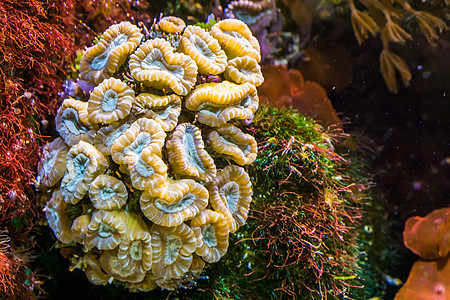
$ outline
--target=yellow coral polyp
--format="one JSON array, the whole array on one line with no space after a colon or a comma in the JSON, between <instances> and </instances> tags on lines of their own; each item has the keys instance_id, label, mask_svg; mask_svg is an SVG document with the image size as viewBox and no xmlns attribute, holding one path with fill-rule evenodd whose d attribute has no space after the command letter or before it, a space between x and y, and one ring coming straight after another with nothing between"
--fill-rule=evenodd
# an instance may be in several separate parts
<instances>
[{"instance_id":1,"label":"yellow coral polyp","mask_svg":"<svg viewBox=\"0 0 450 300\"><path fill-rule=\"evenodd\" d=\"M61 183L61 192L66 202L74 204L81 200L88 191L90 185L95 178L106 170L108 166L108 162L104 156L92 145L82 141L80 141L77 145L73 146L69 151L67 155L67 171Z\"/></svg>"},{"instance_id":2,"label":"yellow coral polyp","mask_svg":"<svg viewBox=\"0 0 450 300\"><path fill-rule=\"evenodd\" d=\"M228 248L229 241L228 243L229 232L228 225L223 215L219 213L207 209L203 211L192 220L190 225L197 239L197 244L196 253L203 258L206 262L213 263L219 261L221 257L225 254Z\"/></svg>"},{"instance_id":3,"label":"yellow coral polyp","mask_svg":"<svg viewBox=\"0 0 450 300\"><path fill-rule=\"evenodd\" d=\"M109 280L110 280L111 276L105 273L102 269L100 265L99 259L97 254L92 253L88 253L80 258L77 265L73 266L72 269L78 268L83 269L85 273L87 278L92 284L97 285L104 285L108 284Z\"/></svg>"},{"instance_id":4,"label":"yellow coral polyp","mask_svg":"<svg viewBox=\"0 0 450 300\"><path fill-rule=\"evenodd\" d=\"M152 265L152 251L151 236L149 232L149 229L142 219L138 216L134 214L128 213L127 225L128 229L124 235L118 249L117 256L122 267L134 269L136 268L142 270L144 273L150 270Z\"/></svg>"},{"instance_id":5,"label":"yellow coral polyp","mask_svg":"<svg viewBox=\"0 0 450 300\"><path fill-rule=\"evenodd\" d=\"M186 26L185 22L180 18L173 16L162 17L161 19L158 23L158 28L159 30L167 33L174 34L181 33Z\"/></svg>"},{"instance_id":6,"label":"yellow coral polyp","mask_svg":"<svg viewBox=\"0 0 450 300\"><path fill-rule=\"evenodd\" d=\"M178 125L172 134L171 138L167 141L166 146L170 165L175 173L183 177L194 178L203 181L209 181L216 176L216 167L213 160L204 148L204 145L200 130L195 126L189 123L185 123Z\"/></svg>"},{"instance_id":7,"label":"yellow coral polyp","mask_svg":"<svg viewBox=\"0 0 450 300\"><path fill-rule=\"evenodd\" d=\"M112 77L129 56L139 45L143 36L141 33L139 28L129 22L121 22L121 23L113 25L106 30L97 44L87 49L83 56L80 66L80 78L93 84L99 84L105 79Z\"/></svg>"},{"instance_id":8,"label":"yellow coral polyp","mask_svg":"<svg viewBox=\"0 0 450 300\"><path fill-rule=\"evenodd\" d=\"M194 61L188 56L181 53L175 53L170 43L157 37L156 39L147 41L142 44L130 58L129 65L131 76L136 80L147 86L162 90L172 91L179 95L184 96L192 89L196 81L197 71L197 67Z\"/></svg>"},{"instance_id":9,"label":"yellow coral polyp","mask_svg":"<svg viewBox=\"0 0 450 300\"><path fill-rule=\"evenodd\" d=\"M250 178L243 168L233 165L229 165L219 172L217 176L210 186L209 190L210 198L210 203L214 210L223 214L228 225L229 230L232 234L247 221L249 207L252 200L252 192Z\"/></svg>"},{"instance_id":10,"label":"yellow coral polyp","mask_svg":"<svg viewBox=\"0 0 450 300\"><path fill-rule=\"evenodd\" d=\"M156 224L163 226L170 227L177 226L181 224L185 221L193 218L201 211L205 209L208 203L208 190L193 180L181 180L175 181L171 180L158 189L147 190L142 195L140 199L140 206L142 211L147 218Z\"/></svg>"},{"instance_id":11,"label":"yellow coral polyp","mask_svg":"<svg viewBox=\"0 0 450 300\"><path fill-rule=\"evenodd\" d=\"M146 225L139 216L131 213L127 213L126 220L127 230L124 234L118 247L112 250L104 251L100 258L101 265L104 270L115 278L125 282L137 283L143 281L152 264L152 252L151 237L148 229Z\"/></svg>"},{"instance_id":12,"label":"yellow coral polyp","mask_svg":"<svg viewBox=\"0 0 450 300\"><path fill-rule=\"evenodd\" d=\"M135 266L128 266L124 267L121 262L118 258L118 248L114 248L116 249L103 251L102 255L100 257L100 263L102 268L106 273L114 278L124 282L136 283L141 281L145 278L146 272L140 268L136 268Z\"/></svg>"},{"instance_id":13,"label":"yellow coral polyp","mask_svg":"<svg viewBox=\"0 0 450 300\"><path fill-rule=\"evenodd\" d=\"M224 72L227 62L227 58L225 52L221 49L217 40L215 39L207 32L203 29L197 26L187 26L183 34L178 47L178 51L190 56L194 60L198 67L198 73L205 75L216 75Z\"/></svg>"},{"instance_id":14,"label":"yellow coral polyp","mask_svg":"<svg viewBox=\"0 0 450 300\"><path fill-rule=\"evenodd\" d=\"M253 58L259 63L261 60L259 41L254 37L246 24L240 20L234 19L225 19L215 24L211 29L211 35L220 42L219 44L226 54L229 60L236 57L249 56Z\"/></svg>"},{"instance_id":15,"label":"yellow coral polyp","mask_svg":"<svg viewBox=\"0 0 450 300\"><path fill-rule=\"evenodd\" d=\"M181 112L181 101L180 97L174 94L164 96L160 96L152 94L146 93L142 93L137 96L135 101L133 105L132 112L136 115L140 117L145 117L154 120L160 124L164 131L168 132L173 130L178 122L178 118Z\"/></svg>"},{"instance_id":16,"label":"yellow coral polyp","mask_svg":"<svg viewBox=\"0 0 450 300\"><path fill-rule=\"evenodd\" d=\"M229 61L224 73L224 77L228 80L239 84L243 84L247 82L251 83L257 87L261 85L264 81L260 67L256 60L248 56L234 58Z\"/></svg>"},{"instance_id":17,"label":"yellow coral polyp","mask_svg":"<svg viewBox=\"0 0 450 300\"><path fill-rule=\"evenodd\" d=\"M76 218L73 222L71 228L72 233L78 243L83 244L87 234L88 226L91 220L91 215L89 214L85 214Z\"/></svg>"},{"instance_id":18,"label":"yellow coral polyp","mask_svg":"<svg viewBox=\"0 0 450 300\"><path fill-rule=\"evenodd\" d=\"M94 123L101 123L110 124L126 117L130 112L135 96L134 91L123 82L120 79L110 78L105 80L95 88L90 95L88 103L88 108L89 120Z\"/></svg>"},{"instance_id":19,"label":"yellow coral polyp","mask_svg":"<svg viewBox=\"0 0 450 300\"><path fill-rule=\"evenodd\" d=\"M112 211L98 210L93 213L87 229L86 237L84 241L84 246L88 249L95 247L100 250L111 250L118 246L127 229L126 222L126 213L123 211Z\"/></svg>"},{"instance_id":20,"label":"yellow coral polyp","mask_svg":"<svg viewBox=\"0 0 450 300\"><path fill-rule=\"evenodd\" d=\"M166 134L158 123L153 120L145 118L141 118L136 121L124 132L115 140L111 147L111 155L114 162L118 164L124 164L131 165L137 163L144 149L149 149L150 153L154 153L160 155L162 147L163 147Z\"/></svg>"},{"instance_id":21,"label":"yellow coral polyp","mask_svg":"<svg viewBox=\"0 0 450 300\"><path fill-rule=\"evenodd\" d=\"M103 127L98 130L96 136L94 140L94 145L103 155L107 156L111 154L111 149L112 145L116 139L124 133L132 124L125 123L121 124L122 123L115 123L105 127Z\"/></svg>"},{"instance_id":22,"label":"yellow coral polyp","mask_svg":"<svg viewBox=\"0 0 450 300\"><path fill-rule=\"evenodd\" d=\"M96 209L106 209L104 210L120 209L126 202L128 197L128 193L125 186L123 182L119 180L112 176L102 174L96 177L92 183L89 190L89 196L93 204Z\"/></svg>"},{"instance_id":23,"label":"yellow coral polyp","mask_svg":"<svg viewBox=\"0 0 450 300\"><path fill-rule=\"evenodd\" d=\"M252 94L256 94L256 89L251 83L237 84L228 81L224 81L219 83L205 83L198 86L186 97L185 106L190 110L195 111L199 111L203 109L207 109L209 107L227 107L238 104L247 96ZM256 112L257 106L253 108Z\"/></svg>"},{"instance_id":24,"label":"yellow coral polyp","mask_svg":"<svg viewBox=\"0 0 450 300\"><path fill-rule=\"evenodd\" d=\"M198 121L209 126L214 127L222 126L232 119L252 119L259 105L259 99L257 95L256 87L252 84L247 82L240 85L228 81L224 81L220 83L207 83L200 85L186 97L185 106L191 110L198 111L197 116Z\"/></svg>"},{"instance_id":25,"label":"yellow coral polyp","mask_svg":"<svg viewBox=\"0 0 450 300\"><path fill-rule=\"evenodd\" d=\"M42 153L42 157L38 165L38 176L37 181L41 186L51 187L55 185L64 175L66 171L66 157L69 149L62 139L60 137L47 144L43 148Z\"/></svg>"},{"instance_id":26,"label":"yellow coral polyp","mask_svg":"<svg viewBox=\"0 0 450 300\"><path fill-rule=\"evenodd\" d=\"M137 161L133 163L128 165L128 172L129 172L133 187L140 190L147 190L156 188L164 183L167 177L167 167L163 161L158 155L147 148L142 151L142 154Z\"/></svg>"},{"instance_id":27,"label":"yellow coral polyp","mask_svg":"<svg viewBox=\"0 0 450 300\"><path fill-rule=\"evenodd\" d=\"M55 119L55 123L56 129L67 145L72 146L76 144L80 141L92 142L95 128L93 124L91 124L88 118L88 113L87 111L88 103L70 98L64 100L57 112L57 115Z\"/></svg>"},{"instance_id":28,"label":"yellow coral polyp","mask_svg":"<svg viewBox=\"0 0 450 300\"><path fill-rule=\"evenodd\" d=\"M45 215L47 220L50 227L53 231L57 239L66 244L71 242L74 238L71 229L71 221L68 217L65 211L66 207L66 203L58 188L58 190L53 191L51 199L47 203L44 209Z\"/></svg>"},{"instance_id":29,"label":"yellow coral polyp","mask_svg":"<svg viewBox=\"0 0 450 300\"><path fill-rule=\"evenodd\" d=\"M152 271L155 276L156 283L160 286L164 283L165 280L174 280L179 279L188 272L193 260L193 254L197 245L194 233L190 227L184 223L175 227L165 227L154 224L151 229L153 253L152 266Z\"/></svg>"},{"instance_id":30,"label":"yellow coral polyp","mask_svg":"<svg viewBox=\"0 0 450 300\"><path fill-rule=\"evenodd\" d=\"M233 160L240 165L245 165L253 163L257 156L257 152L258 150L256 141L251 135L243 133L240 129L230 124L227 124L210 133L208 137L208 143L214 151L227 157Z\"/></svg>"}]
</instances>

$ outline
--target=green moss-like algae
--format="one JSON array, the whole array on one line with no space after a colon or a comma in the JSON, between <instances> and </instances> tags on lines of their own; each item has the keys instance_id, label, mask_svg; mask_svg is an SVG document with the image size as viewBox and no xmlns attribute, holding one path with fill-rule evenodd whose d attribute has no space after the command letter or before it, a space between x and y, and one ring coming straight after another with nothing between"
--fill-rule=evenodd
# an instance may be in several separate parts
<instances>
[{"instance_id":1,"label":"green moss-like algae","mask_svg":"<svg viewBox=\"0 0 450 300\"><path fill-rule=\"evenodd\" d=\"M248 169L253 185L253 201L246 225L241 228L235 238L230 240L230 246L228 252L219 262L208 267L206 273L210 279L206 281L199 281L199 289L207 291L205 298L212 297L211 292L218 298L231 299L269 299L289 297L303 299L343 298L349 296L352 290L357 289L362 285L357 261L360 254L358 249L357 228L361 218L363 203L367 197L365 190L352 188L367 186L368 182L362 174L358 175L358 167L350 168L352 158L338 155L333 148L333 143L344 137L341 131L327 132L316 122L289 109L280 110L263 106L258 112L251 129L259 145L258 158ZM351 294L360 294L356 291Z\"/></svg>"}]
</instances>

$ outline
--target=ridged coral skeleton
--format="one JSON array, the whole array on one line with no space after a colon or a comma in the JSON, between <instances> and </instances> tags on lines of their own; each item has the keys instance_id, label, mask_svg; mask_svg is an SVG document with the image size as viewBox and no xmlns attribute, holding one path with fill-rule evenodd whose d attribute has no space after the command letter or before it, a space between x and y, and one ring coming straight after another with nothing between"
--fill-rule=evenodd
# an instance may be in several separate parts
<instances>
[{"instance_id":1,"label":"ridged coral skeleton","mask_svg":"<svg viewBox=\"0 0 450 300\"><path fill-rule=\"evenodd\" d=\"M94 85L91 93L80 91L63 102L56 117L57 129L62 137L45 146L39 169L42 189L53 189L53 195L45 209L47 220L57 239L66 247L72 247L74 240L78 243L76 247L83 254L72 258L72 267L84 270L89 281L98 286L117 280L132 290L147 291L159 287L172 290L192 281L203 272L205 262L217 262L227 252L229 234L245 224L252 197L251 180L243 168L232 164L227 157L242 165L248 165L256 159L257 147L254 138L239 128L251 121L260 103L255 86L263 82L258 62L260 58L258 43L244 23L224 20L218 23L213 34L197 26L187 26L179 18L165 17L153 28L156 32L142 36L141 29L127 22L111 26L96 45L87 49L81 63L80 79ZM205 83L205 78L211 75L217 76L216 83ZM230 68L238 68L242 74L235 76ZM181 41L178 48L170 43L177 39ZM204 146L210 132L210 148ZM224 76L235 82L225 81Z\"/></svg>"}]
</instances>

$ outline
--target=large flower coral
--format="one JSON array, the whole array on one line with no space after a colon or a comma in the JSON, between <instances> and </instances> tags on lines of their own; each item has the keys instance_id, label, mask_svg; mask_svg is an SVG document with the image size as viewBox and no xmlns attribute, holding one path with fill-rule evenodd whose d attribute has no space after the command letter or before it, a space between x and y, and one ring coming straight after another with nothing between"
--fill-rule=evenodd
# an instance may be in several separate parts
<instances>
[{"instance_id":1,"label":"large flower coral","mask_svg":"<svg viewBox=\"0 0 450 300\"><path fill-rule=\"evenodd\" d=\"M248 165L255 160L257 151L255 139L240 129L252 120L259 103L256 86L262 82L258 64L259 49L245 24L236 29L227 29L223 21L220 26L239 52L231 49L230 44L197 26L186 26L177 18L163 18L143 36L140 29L126 22L111 26L96 45L88 49L82 59L79 80L87 81L94 86L91 91L76 90L70 98L64 100L57 114L56 127L61 136L45 146L39 168L40 189L52 196L44 208L48 223L56 237L65 248L75 247L71 270L80 267L93 284L104 285L114 281L121 282L131 290L148 291L158 287L171 290L190 284L202 274L206 262L215 263L227 253L229 235L245 223L251 200L251 184L246 170L233 164ZM214 83L204 83L210 81L210 75L214 76Z\"/></svg>"}]
</instances>

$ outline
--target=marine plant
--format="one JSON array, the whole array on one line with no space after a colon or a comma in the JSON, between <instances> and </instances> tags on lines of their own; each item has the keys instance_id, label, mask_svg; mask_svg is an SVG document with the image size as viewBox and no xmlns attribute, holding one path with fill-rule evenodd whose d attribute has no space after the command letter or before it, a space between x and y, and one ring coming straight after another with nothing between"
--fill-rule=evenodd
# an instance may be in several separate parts
<instances>
[{"instance_id":1,"label":"marine plant","mask_svg":"<svg viewBox=\"0 0 450 300\"><path fill-rule=\"evenodd\" d=\"M33 185L35 170L34 166L39 159L38 150L43 133L38 128L45 128L48 124L49 111L54 111L56 106L57 91L62 89L65 67L73 57L74 45L63 27L67 20L63 1L19 1L1 0L0 5L0 22L2 26L0 33L0 113L0 230L2 234L0 241L0 298L5 299L14 296L21 299L29 298L39 285L38 281L28 267L31 246L33 242L28 235L35 224L38 209L34 202ZM40 125L37 120L43 120Z\"/></svg>"},{"instance_id":2,"label":"marine plant","mask_svg":"<svg viewBox=\"0 0 450 300\"><path fill-rule=\"evenodd\" d=\"M406 61L402 56L395 53L396 48L393 44L405 45L408 40L413 40L416 31L420 31L428 43L434 46L440 35L446 28L446 23L434 13L425 10L419 9L421 5L409 0L343 0L312 1L296 0L282 0L284 8L283 12L290 15L290 19L294 20L299 28L295 31L300 31L300 45L305 45L312 35L310 31L313 26L314 18L349 10L351 17L351 22L356 39L360 45L370 37L380 36L383 48L380 54L380 71L389 90L394 93L398 92L399 85L397 78L398 76L406 87L411 79L411 72ZM264 32L264 38L258 38L263 46L266 35L271 35L266 31L271 22L275 25L278 13L273 1L266 0L262 1L252 0L230 1L224 15L242 20L254 28L256 32ZM435 1L437 5L428 0L422 7L432 8L434 12L449 4L442 1ZM290 64L299 59L300 48L286 55ZM333 9L333 5L339 7L339 9ZM311 57L307 53L308 61Z\"/></svg>"},{"instance_id":3,"label":"marine plant","mask_svg":"<svg viewBox=\"0 0 450 300\"><path fill-rule=\"evenodd\" d=\"M354 33L359 44L371 36L375 36L379 32L383 47L380 57L380 70L388 88L391 92L398 93L397 75L399 75L404 85L408 86L411 79L411 73L405 60L390 49L390 44L395 43L403 45L408 40L412 40L411 34L406 31L404 23L413 21L418 24L421 32L426 39L431 45L435 45L440 33L446 28L445 22L436 16L429 12L415 9L411 2L407 0L381 1L373 0L363 1L347 0L351 13L351 20Z\"/></svg>"},{"instance_id":4,"label":"marine plant","mask_svg":"<svg viewBox=\"0 0 450 300\"><path fill-rule=\"evenodd\" d=\"M306 299L344 298L358 293L361 281L357 260L360 254L357 242L356 228L360 222L369 184L368 180L355 175L346 166L351 160L336 153L333 145L346 136L338 129L326 131L321 125L291 109L279 109L261 105L248 132L254 133L259 145L259 153L254 163L248 167L253 184L253 200L249 215L249 220L236 235L230 238L229 254L216 264L208 266L208 281L198 281L198 292L187 294L200 299L210 299L212 293L216 299L277 299L281 298Z\"/></svg>"},{"instance_id":5,"label":"marine plant","mask_svg":"<svg viewBox=\"0 0 450 300\"><path fill-rule=\"evenodd\" d=\"M42 150L43 156L38 166L38 184L48 199L44 209L47 221L58 241L57 245L63 249L71 249L72 269L82 269L90 282L99 286L118 281L133 291L148 291L158 287L170 290L192 283L201 273L206 263L218 262L227 253L229 236L245 224L252 199L252 187L249 176L244 168L255 161L257 152L256 139L240 129L251 122L259 105L256 87L262 83L259 45L246 25L241 21L225 19L213 25L209 32L197 26L186 26L183 20L175 17L163 17L149 29L124 22L110 26L93 46L86 49L80 63L80 74L71 97L65 98L58 110L55 122L59 137L45 145Z\"/></svg>"}]
</instances>

